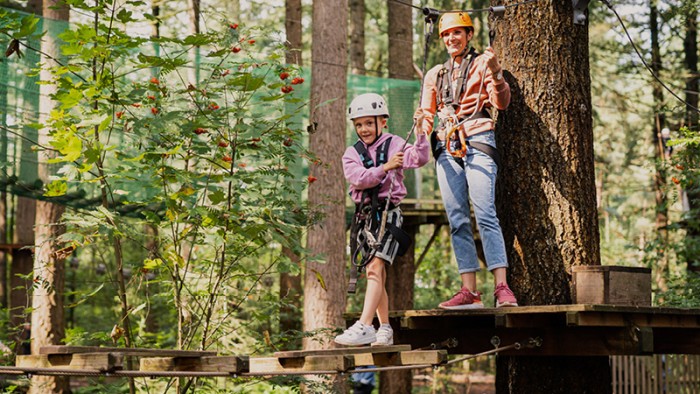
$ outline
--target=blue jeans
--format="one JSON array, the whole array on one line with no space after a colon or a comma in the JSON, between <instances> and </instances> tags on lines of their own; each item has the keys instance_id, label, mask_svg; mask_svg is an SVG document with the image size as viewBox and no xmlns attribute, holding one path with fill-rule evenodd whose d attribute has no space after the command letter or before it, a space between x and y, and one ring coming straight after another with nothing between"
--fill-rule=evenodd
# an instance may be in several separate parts
<instances>
[{"instance_id":1,"label":"blue jeans","mask_svg":"<svg viewBox=\"0 0 700 394\"><path fill-rule=\"evenodd\" d=\"M480 270L470 217L470 199L472 204L483 247L488 270L508 267L504 241L495 206L495 188L497 172L497 165L487 154L469 146L467 156L463 158L464 169L444 148L437 159L436 167L438 182L451 230L452 245L458 265L459 273L475 272ZM478 141L495 147L495 134L492 130L468 137L468 141Z\"/></svg>"}]
</instances>

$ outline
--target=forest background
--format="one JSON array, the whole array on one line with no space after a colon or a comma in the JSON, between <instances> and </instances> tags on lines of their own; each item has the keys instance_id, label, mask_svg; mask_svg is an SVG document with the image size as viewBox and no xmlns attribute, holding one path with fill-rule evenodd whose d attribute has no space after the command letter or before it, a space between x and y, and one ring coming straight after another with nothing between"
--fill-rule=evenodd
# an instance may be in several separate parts
<instances>
[{"instance_id":1,"label":"forest background","mask_svg":"<svg viewBox=\"0 0 700 394\"><path fill-rule=\"evenodd\" d=\"M340 100L310 101L313 40L345 38L344 34L314 31L312 17L323 6L309 2L248 2L88 3L69 0L70 11L43 6L43 15L65 22L38 22L11 9L31 12L36 3L7 3L2 12L2 45L9 49L2 70L4 100L2 151L3 187L20 184L29 192L2 194L2 244L37 245L33 255L26 249L2 253L2 342L12 345L30 327L45 326L50 338L69 344L119 344L128 346L215 350L231 354L262 354L300 346L302 338L332 333L333 328L302 330L302 309L314 309L299 298L306 287L343 295L344 280L314 267L327 261L346 260L342 251L333 256L318 253L308 233L325 220L345 222L329 213L323 194L306 194L309 186L318 181L343 182L331 164L337 150L312 149L320 133L313 124ZM653 268L655 305L694 307L700 305L698 217L697 114L660 87L634 50L618 20L601 1L589 5L589 43L597 199L602 264ZM396 1L351 0L342 16L349 20L348 63L333 64L343 80L350 73L347 97L386 83L384 77L417 89L423 54L423 24L420 12ZM614 3L647 64L672 91L697 107L697 3L656 1ZM416 266L413 308L430 310L457 288L447 230L423 226L416 236L416 249L427 253ZM298 380L281 379L232 387L233 383L197 382L212 389L249 392L294 389ZM488 12L474 12L477 50L488 45ZM423 198L438 198L429 165L416 176ZM396 26L410 26L402 38L412 54L395 65ZM29 98L8 99L10 89L24 89L39 88L42 101L32 108ZM490 3L437 1L429 6L441 9L483 9ZM429 66L443 62L443 48L434 36L426 61ZM394 118L409 119L416 104L399 102L390 108ZM47 313L34 300L54 294L62 310ZM7 64L21 51L30 62L20 75ZM359 311L362 297L349 297L347 311ZM125 382L85 390L127 390ZM27 174L36 174L40 187L26 188ZM140 388L182 383L131 382ZM38 221L42 211L56 220ZM64 197L62 209L49 202ZM346 142L352 141L352 131L346 129ZM30 69L41 61L41 72ZM61 218L63 226L48 226ZM533 21L532 29L546 28ZM37 85L38 79L55 83Z\"/></svg>"}]
</instances>

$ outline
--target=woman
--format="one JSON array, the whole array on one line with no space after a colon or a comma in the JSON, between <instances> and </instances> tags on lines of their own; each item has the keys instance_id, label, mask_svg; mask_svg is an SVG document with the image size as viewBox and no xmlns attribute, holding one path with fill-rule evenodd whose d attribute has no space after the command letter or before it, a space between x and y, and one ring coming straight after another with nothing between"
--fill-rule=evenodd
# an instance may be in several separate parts
<instances>
[{"instance_id":1,"label":"woman","mask_svg":"<svg viewBox=\"0 0 700 394\"><path fill-rule=\"evenodd\" d=\"M427 131L432 130L433 117L437 113L441 127L431 135L439 185L451 229L452 244L462 281L462 288L449 300L438 305L442 309L465 309L482 308L481 293L476 290L476 272L480 270L470 219L470 199L472 204L482 241L487 267L493 273L496 285L494 294L496 307L517 306L517 300L507 284L506 273L508 264L505 249L505 244L495 208L495 187L498 157L495 147L494 123L489 112L491 108L505 110L510 102L510 87L504 79L500 64L494 52L489 46L483 54L478 54L468 46L474 34L474 27L467 12L444 13L439 22L439 33L449 55L448 61L431 69L426 73L422 95L421 107L426 114L423 129Z\"/></svg>"}]
</instances>

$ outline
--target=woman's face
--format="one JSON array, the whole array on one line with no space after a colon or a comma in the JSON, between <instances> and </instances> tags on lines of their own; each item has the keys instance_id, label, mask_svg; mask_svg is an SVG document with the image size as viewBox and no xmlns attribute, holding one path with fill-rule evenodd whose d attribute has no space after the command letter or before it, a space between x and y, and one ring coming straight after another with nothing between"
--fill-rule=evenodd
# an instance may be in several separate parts
<instances>
[{"instance_id":1,"label":"woman's face","mask_svg":"<svg viewBox=\"0 0 700 394\"><path fill-rule=\"evenodd\" d=\"M456 27L447 30L443 32L441 36L446 47L448 54L453 57L460 54L467 47L468 43L472 37L473 32L467 33L466 29L462 27Z\"/></svg>"}]
</instances>

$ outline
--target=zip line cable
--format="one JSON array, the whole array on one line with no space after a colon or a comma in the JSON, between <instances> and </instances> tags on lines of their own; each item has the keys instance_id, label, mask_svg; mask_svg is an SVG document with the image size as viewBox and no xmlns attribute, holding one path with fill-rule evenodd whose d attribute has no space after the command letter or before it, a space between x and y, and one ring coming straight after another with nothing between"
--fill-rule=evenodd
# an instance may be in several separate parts
<instances>
[{"instance_id":1,"label":"zip line cable","mask_svg":"<svg viewBox=\"0 0 700 394\"><path fill-rule=\"evenodd\" d=\"M613 7L609 0L601 0L615 15L620 23L624 31L627 38L635 52L645 67L657 82L667 91L674 97L679 101L685 104L687 108L692 109L700 114L700 109L692 105L680 97L661 80L651 68L646 61L639 51L636 45L630 35L622 19L618 13Z\"/></svg>"}]
</instances>

